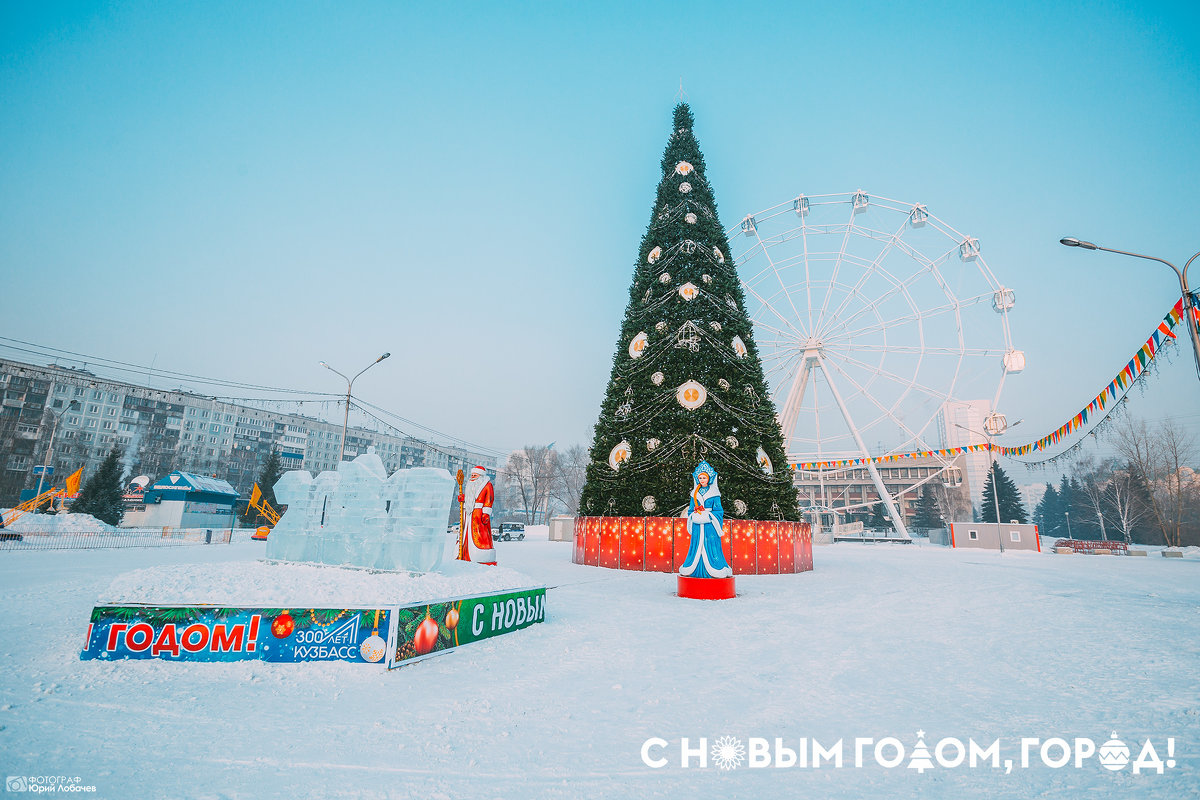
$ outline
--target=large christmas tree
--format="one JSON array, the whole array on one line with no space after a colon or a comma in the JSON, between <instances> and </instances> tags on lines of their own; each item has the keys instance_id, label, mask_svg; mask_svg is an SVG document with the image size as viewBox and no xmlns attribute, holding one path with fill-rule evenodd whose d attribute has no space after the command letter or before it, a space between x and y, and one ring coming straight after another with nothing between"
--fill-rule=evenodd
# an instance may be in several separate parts
<instances>
[{"instance_id":1,"label":"large christmas tree","mask_svg":"<svg viewBox=\"0 0 1200 800\"><path fill-rule=\"evenodd\" d=\"M663 174L638 257L609 382L596 427L581 503L582 515L676 515L686 505L697 463L704 458L717 470L725 513L732 518L799 520L798 503L776 415L763 374L743 296L711 188L705 176L705 162L693 132L693 117L686 103L675 107L673 131L661 161Z\"/></svg>"}]
</instances>

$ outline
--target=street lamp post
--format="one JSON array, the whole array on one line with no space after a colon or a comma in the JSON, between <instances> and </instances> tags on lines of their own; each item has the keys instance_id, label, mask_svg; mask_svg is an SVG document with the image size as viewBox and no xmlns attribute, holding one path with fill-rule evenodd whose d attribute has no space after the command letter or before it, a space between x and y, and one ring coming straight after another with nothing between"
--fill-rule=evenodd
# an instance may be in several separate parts
<instances>
[{"instance_id":1,"label":"street lamp post","mask_svg":"<svg viewBox=\"0 0 1200 800\"><path fill-rule=\"evenodd\" d=\"M38 497L41 493L46 471L50 468L55 437L58 423L61 419L62 414L79 408L79 402L72 400L64 410L56 414L48 409L47 410L54 418L54 420L45 458L45 462L40 473L34 497ZM36 507L33 512L37 513Z\"/></svg>"},{"instance_id":2,"label":"street lamp post","mask_svg":"<svg viewBox=\"0 0 1200 800\"><path fill-rule=\"evenodd\" d=\"M1138 253L1107 248L1090 242L1070 237L1060 239L1061 245L1089 250L1098 250L1155 261L1165 264L1173 270L1178 277L1183 304L1185 322L1193 348L1198 378L1200 378L1200 331L1197 326L1195 301L1187 283L1187 274L1189 266L1200 256L1200 252L1193 255L1181 270L1172 263L1163 259Z\"/></svg>"},{"instance_id":3,"label":"street lamp post","mask_svg":"<svg viewBox=\"0 0 1200 800\"><path fill-rule=\"evenodd\" d=\"M989 459L989 471L993 486L993 496L995 511L999 546L1002 553L1004 552L1003 540L1000 534L1000 514L998 500L998 487L995 475L995 459L993 453L992 434L986 431L986 425L984 433L960 424L954 423L956 427L974 434L984 436L987 442ZM1024 420L1019 420L1010 426L1006 426L1006 431L1020 424Z\"/></svg>"},{"instance_id":4,"label":"street lamp post","mask_svg":"<svg viewBox=\"0 0 1200 800\"><path fill-rule=\"evenodd\" d=\"M348 427L348 416L350 404L352 388L354 381L366 371L376 364L389 357L391 353L385 352L378 358L351 378L330 366L327 362L321 360L320 365L334 372L347 381L346 404L338 461L340 465L344 455L345 443Z\"/></svg>"}]
</instances>

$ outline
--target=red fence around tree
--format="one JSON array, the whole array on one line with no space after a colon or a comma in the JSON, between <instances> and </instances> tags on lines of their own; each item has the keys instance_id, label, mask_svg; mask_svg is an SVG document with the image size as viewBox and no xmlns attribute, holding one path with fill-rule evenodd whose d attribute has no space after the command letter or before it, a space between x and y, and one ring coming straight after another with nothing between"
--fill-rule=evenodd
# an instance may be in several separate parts
<instances>
[{"instance_id":1,"label":"red fence around tree","mask_svg":"<svg viewBox=\"0 0 1200 800\"><path fill-rule=\"evenodd\" d=\"M634 571L675 572L682 565L690 544L686 518L652 517L579 517L575 519L573 563ZM813 569L811 528L808 522L727 520L723 547L725 556L736 574L762 574L797 573Z\"/></svg>"}]
</instances>

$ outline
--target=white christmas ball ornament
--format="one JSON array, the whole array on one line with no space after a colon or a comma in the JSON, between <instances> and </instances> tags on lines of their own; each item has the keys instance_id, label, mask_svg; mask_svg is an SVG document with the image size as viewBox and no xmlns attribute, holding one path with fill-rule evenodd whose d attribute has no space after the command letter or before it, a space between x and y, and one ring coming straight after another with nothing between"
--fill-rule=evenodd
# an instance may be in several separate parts
<instances>
[{"instance_id":1,"label":"white christmas ball ornament","mask_svg":"<svg viewBox=\"0 0 1200 800\"><path fill-rule=\"evenodd\" d=\"M645 496L642 501L642 507L644 511L651 512L655 510L656 506L656 499L652 496Z\"/></svg>"},{"instance_id":2,"label":"white christmas ball ornament","mask_svg":"<svg viewBox=\"0 0 1200 800\"><path fill-rule=\"evenodd\" d=\"M702 406L706 402L707 396L707 392L704 386L695 380L689 380L678 387L676 392L677 400L682 407L688 410L694 410Z\"/></svg>"},{"instance_id":3,"label":"white christmas ball ornament","mask_svg":"<svg viewBox=\"0 0 1200 800\"><path fill-rule=\"evenodd\" d=\"M725 258L723 253L718 247L713 247L713 254L720 264L725 264Z\"/></svg>"},{"instance_id":4,"label":"white christmas ball ornament","mask_svg":"<svg viewBox=\"0 0 1200 800\"><path fill-rule=\"evenodd\" d=\"M652 438L647 441L647 450L651 451L655 450L661 442L656 438Z\"/></svg>"},{"instance_id":5,"label":"white christmas ball ornament","mask_svg":"<svg viewBox=\"0 0 1200 800\"><path fill-rule=\"evenodd\" d=\"M623 440L610 451L609 460L610 467L615 471L619 469L621 464L627 460L631 454L631 447L628 441Z\"/></svg>"},{"instance_id":6,"label":"white christmas ball ornament","mask_svg":"<svg viewBox=\"0 0 1200 800\"><path fill-rule=\"evenodd\" d=\"M685 181L679 185L679 192L686 194L691 192L692 188L690 183Z\"/></svg>"},{"instance_id":7,"label":"white christmas ball ornament","mask_svg":"<svg viewBox=\"0 0 1200 800\"><path fill-rule=\"evenodd\" d=\"M670 274L666 272L661 274L659 279L662 284L666 284L670 282L671 278Z\"/></svg>"},{"instance_id":8,"label":"white christmas ball ornament","mask_svg":"<svg viewBox=\"0 0 1200 800\"><path fill-rule=\"evenodd\" d=\"M747 510L747 505L744 500L740 499L734 499L734 509L736 514L740 516L745 514Z\"/></svg>"},{"instance_id":9,"label":"white christmas ball ornament","mask_svg":"<svg viewBox=\"0 0 1200 800\"><path fill-rule=\"evenodd\" d=\"M643 331L638 333L631 341L628 348L628 353L631 359L638 359L643 355L648 342L648 337L647 333Z\"/></svg>"},{"instance_id":10,"label":"white christmas ball ornament","mask_svg":"<svg viewBox=\"0 0 1200 800\"><path fill-rule=\"evenodd\" d=\"M667 327L667 323L664 321L659 321L655 326L655 330L660 333L666 331Z\"/></svg>"},{"instance_id":11,"label":"white christmas ball ornament","mask_svg":"<svg viewBox=\"0 0 1200 800\"><path fill-rule=\"evenodd\" d=\"M654 385L661 385L665 379L664 372L658 371L651 376L651 380Z\"/></svg>"},{"instance_id":12,"label":"white christmas ball ornament","mask_svg":"<svg viewBox=\"0 0 1200 800\"><path fill-rule=\"evenodd\" d=\"M695 213L688 212L685 217L685 221L689 224L695 225L697 222L697 217Z\"/></svg>"},{"instance_id":13,"label":"white christmas ball ornament","mask_svg":"<svg viewBox=\"0 0 1200 800\"><path fill-rule=\"evenodd\" d=\"M386 641L376 633L366 639L360 646L360 652L365 661L372 663L376 663L383 659L386 652Z\"/></svg>"}]
</instances>

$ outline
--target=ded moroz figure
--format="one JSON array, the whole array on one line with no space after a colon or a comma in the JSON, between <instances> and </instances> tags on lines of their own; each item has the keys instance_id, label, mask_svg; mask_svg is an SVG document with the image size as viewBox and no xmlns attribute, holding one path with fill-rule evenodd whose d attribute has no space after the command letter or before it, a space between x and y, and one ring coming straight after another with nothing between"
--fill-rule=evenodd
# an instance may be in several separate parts
<instances>
[{"instance_id":1,"label":"ded moroz figure","mask_svg":"<svg viewBox=\"0 0 1200 800\"><path fill-rule=\"evenodd\" d=\"M470 476L459 499L462 504L462 529L460 533L460 548L458 559L488 565L497 565L497 560L491 533L490 520L494 498L494 490L491 482L482 466L474 466L471 471Z\"/></svg>"},{"instance_id":2,"label":"ded moroz figure","mask_svg":"<svg viewBox=\"0 0 1200 800\"><path fill-rule=\"evenodd\" d=\"M722 549L723 527L723 510L720 499L716 470L703 460L695 469L687 525L690 537L689 549L678 575L689 578L727 578L732 576L732 570L726 560Z\"/></svg>"}]
</instances>

